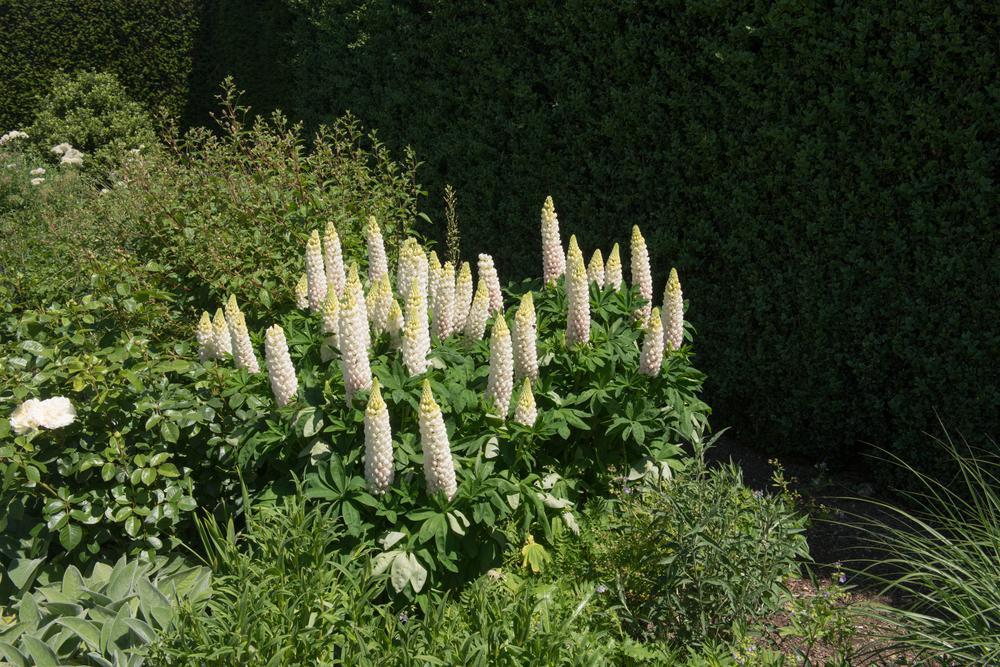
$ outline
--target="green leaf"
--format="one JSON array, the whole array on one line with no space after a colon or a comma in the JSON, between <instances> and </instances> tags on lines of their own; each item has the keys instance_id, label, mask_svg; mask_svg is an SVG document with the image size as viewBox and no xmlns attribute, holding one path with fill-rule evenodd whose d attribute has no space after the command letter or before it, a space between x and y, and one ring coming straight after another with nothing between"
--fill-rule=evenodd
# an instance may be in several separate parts
<instances>
[{"instance_id":1,"label":"green leaf","mask_svg":"<svg viewBox=\"0 0 1000 667\"><path fill-rule=\"evenodd\" d=\"M109 481L115 476L116 472L116 468L114 464L109 462L103 465L101 471L101 476L103 481Z\"/></svg>"},{"instance_id":2,"label":"green leaf","mask_svg":"<svg viewBox=\"0 0 1000 667\"><path fill-rule=\"evenodd\" d=\"M170 421L163 421L160 430L163 440L170 443L176 443L179 436L179 429L177 425Z\"/></svg>"},{"instance_id":3,"label":"green leaf","mask_svg":"<svg viewBox=\"0 0 1000 667\"><path fill-rule=\"evenodd\" d=\"M60 624L70 629L94 651L100 651L100 630L96 624L83 618L71 617L64 617L56 619L56 623Z\"/></svg>"},{"instance_id":4,"label":"green leaf","mask_svg":"<svg viewBox=\"0 0 1000 667\"><path fill-rule=\"evenodd\" d=\"M77 547L82 539L83 535L83 530L78 524L72 523L68 523L59 530L59 541L66 551L71 551Z\"/></svg>"},{"instance_id":5,"label":"green leaf","mask_svg":"<svg viewBox=\"0 0 1000 667\"><path fill-rule=\"evenodd\" d=\"M125 522L124 526L126 532L130 537L135 538L139 533L141 526L141 522L137 516L131 514Z\"/></svg>"},{"instance_id":6,"label":"green leaf","mask_svg":"<svg viewBox=\"0 0 1000 667\"><path fill-rule=\"evenodd\" d=\"M14 585L18 591L24 591L28 589L34 581L40 570L40 566L44 562L45 558L38 558L34 559L14 559L12 564L7 571L7 577Z\"/></svg>"},{"instance_id":7,"label":"green leaf","mask_svg":"<svg viewBox=\"0 0 1000 667\"><path fill-rule=\"evenodd\" d=\"M157 477L157 471L152 468L144 468L141 473L140 478L143 484L147 486L151 485L155 481Z\"/></svg>"},{"instance_id":8,"label":"green leaf","mask_svg":"<svg viewBox=\"0 0 1000 667\"><path fill-rule=\"evenodd\" d=\"M59 667L59 662L58 657L54 651L41 640L31 635L23 635L20 639L29 655L34 661L35 667Z\"/></svg>"},{"instance_id":9,"label":"green leaf","mask_svg":"<svg viewBox=\"0 0 1000 667\"><path fill-rule=\"evenodd\" d=\"M0 654L15 667L28 667L27 657L11 644L4 641L0 641Z\"/></svg>"}]
</instances>

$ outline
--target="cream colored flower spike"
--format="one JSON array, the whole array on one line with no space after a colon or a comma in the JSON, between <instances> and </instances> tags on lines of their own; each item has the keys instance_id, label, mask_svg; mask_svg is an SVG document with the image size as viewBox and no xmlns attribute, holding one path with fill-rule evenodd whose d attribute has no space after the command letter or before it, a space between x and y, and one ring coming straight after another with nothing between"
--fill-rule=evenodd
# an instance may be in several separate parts
<instances>
[{"instance_id":1,"label":"cream colored flower spike","mask_svg":"<svg viewBox=\"0 0 1000 667\"><path fill-rule=\"evenodd\" d=\"M368 252L368 274L370 283L374 284L384 276L388 279L388 263L382 234L375 216L369 216L365 231L365 235Z\"/></svg>"},{"instance_id":2,"label":"cream colored flower spike","mask_svg":"<svg viewBox=\"0 0 1000 667\"><path fill-rule=\"evenodd\" d=\"M428 494L442 492L450 501L457 492L457 485L453 460L442 413L433 396L429 381L425 380L423 384L423 395L420 403L419 426L424 464L424 471Z\"/></svg>"},{"instance_id":3,"label":"cream colored flower spike","mask_svg":"<svg viewBox=\"0 0 1000 667\"><path fill-rule=\"evenodd\" d=\"M388 491L394 478L394 465L390 423L388 410L381 393L377 378L372 381L372 387L364 418L365 442L365 453L364 460L365 476L370 493L381 495Z\"/></svg>"},{"instance_id":4,"label":"cream colored flower spike","mask_svg":"<svg viewBox=\"0 0 1000 667\"><path fill-rule=\"evenodd\" d=\"M568 346L588 343L590 334L590 319L589 286L586 270L584 266L582 254L577 250L570 256L566 274L567 316L566 342Z\"/></svg>"},{"instance_id":5,"label":"cream colored flower spike","mask_svg":"<svg viewBox=\"0 0 1000 667\"><path fill-rule=\"evenodd\" d=\"M338 299L342 297L346 279L345 271L340 240L334 224L330 221L326 226L323 239L324 261L324 267L329 288L334 290Z\"/></svg>"},{"instance_id":6,"label":"cream colored flower spike","mask_svg":"<svg viewBox=\"0 0 1000 667\"><path fill-rule=\"evenodd\" d=\"M503 299L498 275L492 257L487 254L479 254L478 259L478 263L479 279L485 282L489 292L489 314L504 313Z\"/></svg>"},{"instance_id":7,"label":"cream colored flower spike","mask_svg":"<svg viewBox=\"0 0 1000 667\"><path fill-rule=\"evenodd\" d=\"M619 244L615 243L609 256L605 268L605 275L604 286L614 290L621 289L623 282Z\"/></svg>"},{"instance_id":8,"label":"cream colored flower spike","mask_svg":"<svg viewBox=\"0 0 1000 667\"><path fill-rule=\"evenodd\" d=\"M527 378L533 381L538 378L537 344L537 322L532 293L528 291L523 295L515 316L512 337L515 380Z\"/></svg>"},{"instance_id":9,"label":"cream colored flower spike","mask_svg":"<svg viewBox=\"0 0 1000 667\"><path fill-rule=\"evenodd\" d=\"M230 329L231 345L233 350L234 362L237 368L245 369L252 374L260 372L259 364L254 351L243 313L237 310L231 319L227 320Z\"/></svg>"},{"instance_id":10,"label":"cream colored flower spike","mask_svg":"<svg viewBox=\"0 0 1000 667\"><path fill-rule=\"evenodd\" d=\"M359 302L356 291L351 288L349 280L339 311L339 340L345 386L346 399L349 405L356 392L370 388L372 379L367 343L368 324L362 298Z\"/></svg>"},{"instance_id":11,"label":"cream colored flower spike","mask_svg":"<svg viewBox=\"0 0 1000 667\"><path fill-rule=\"evenodd\" d=\"M317 231L313 230L307 243L305 259L306 269L308 308L315 313L322 310L328 288L328 283L325 270L321 241Z\"/></svg>"},{"instance_id":12,"label":"cream colored flower spike","mask_svg":"<svg viewBox=\"0 0 1000 667\"><path fill-rule=\"evenodd\" d=\"M501 418L506 419L509 411L513 385L513 360L511 336L503 316L499 315L494 321L490 344L490 367L485 397L487 403L494 406Z\"/></svg>"},{"instance_id":13,"label":"cream colored flower spike","mask_svg":"<svg viewBox=\"0 0 1000 667\"><path fill-rule=\"evenodd\" d=\"M421 291L420 283L413 281L407 303L407 309L402 338L402 354L404 363L411 376L426 372L428 365L428 356L430 349L430 340L427 315L426 297Z\"/></svg>"},{"instance_id":14,"label":"cream colored flower spike","mask_svg":"<svg viewBox=\"0 0 1000 667\"><path fill-rule=\"evenodd\" d=\"M214 332L210 315L206 310L200 318L196 331L196 336L199 347L199 360L203 362L214 359L218 356L215 345Z\"/></svg>"},{"instance_id":15,"label":"cream colored flower spike","mask_svg":"<svg viewBox=\"0 0 1000 667\"><path fill-rule=\"evenodd\" d=\"M298 385L294 367L290 357L283 329L278 325L272 325L265 333L265 357L268 368L268 374L273 393L278 407L283 407L293 401L297 391Z\"/></svg>"},{"instance_id":16,"label":"cream colored flower spike","mask_svg":"<svg viewBox=\"0 0 1000 667\"><path fill-rule=\"evenodd\" d=\"M676 269L672 268L665 288L662 315L662 326L665 346L666 350L678 350L683 343L683 324L684 320L683 305L683 296L680 283Z\"/></svg>"},{"instance_id":17,"label":"cream colored flower spike","mask_svg":"<svg viewBox=\"0 0 1000 667\"><path fill-rule=\"evenodd\" d=\"M476 341L482 340L485 333L486 326L489 316L489 291L484 280L480 277L465 325L465 335L469 340Z\"/></svg>"},{"instance_id":18,"label":"cream colored flower spike","mask_svg":"<svg viewBox=\"0 0 1000 667\"><path fill-rule=\"evenodd\" d=\"M649 254L645 241L637 225L633 226L631 242L631 276L633 286L637 286L640 295L646 302L641 311L641 319L648 319L652 304L652 281Z\"/></svg>"},{"instance_id":19,"label":"cream colored flower spike","mask_svg":"<svg viewBox=\"0 0 1000 667\"><path fill-rule=\"evenodd\" d=\"M562 249L558 221L552 197L548 196L544 203L541 215L541 225L543 272L543 284L548 285L554 282L565 273L565 257Z\"/></svg>"},{"instance_id":20,"label":"cream colored flower spike","mask_svg":"<svg viewBox=\"0 0 1000 667\"><path fill-rule=\"evenodd\" d=\"M600 288L604 288L605 278L605 268L602 254L600 248L594 251L587 268L588 277L589 281L594 283Z\"/></svg>"},{"instance_id":21,"label":"cream colored flower spike","mask_svg":"<svg viewBox=\"0 0 1000 667\"><path fill-rule=\"evenodd\" d=\"M306 274L302 274L295 288L294 293L296 305L297 308L304 310L309 308L308 278Z\"/></svg>"},{"instance_id":22,"label":"cream colored flower spike","mask_svg":"<svg viewBox=\"0 0 1000 667\"><path fill-rule=\"evenodd\" d=\"M222 308L217 308L213 322L213 332L215 340L215 348L220 359L228 354L232 355L231 339L227 322L224 314Z\"/></svg>"},{"instance_id":23,"label":"cream colored flower spike","mask_svg":"<svg viewBox=\"0 0 1000 667\"><path fill-rule=\"evenodd\" d=\"M454 328L455 277L453 264L449 261L444 264L438 274L437 299L435 303L434 316L435 332L438 338L442 340L450 336Z\"/></svg>"},{"instance_id":24,"label":"cream colored flower spike","mask_svg":"<svg viewBox=\"0 0 1000 667\"><path fill-rule=\"evenodd\" d=\"M529 379L525 378L522 386L522 390L515 408L514 417L514 421L519 424L529 427L533 426L537 418L537 410L535 401L531 387L531 383Z\"/></svg>"},{"instance_id":25,"label":"cream colored flower spike","mask_svg":"<svg viewBox=\"0 0 1000 667\"><path fill-rule=\"evenodd\" d=\"M649 319L645 327L644 341L640 359L639 372L645 375L654 377L659 374L663 359L664 343L659 308L653 308Z\"/></svg>"},{"instance_id":26,"label":"cream colored flower spike","mask_svg":"<svg viewBox=\"0 0 1000 667\"><path fill-rule=\"evenodd\" d=\"M460 267L456 281L455 294L455 302L453 315L454 321L454 328L456 332L460 332L464 328L469 312L474 292L470 262L463 262Z\"/></svg>"}]
</instances>

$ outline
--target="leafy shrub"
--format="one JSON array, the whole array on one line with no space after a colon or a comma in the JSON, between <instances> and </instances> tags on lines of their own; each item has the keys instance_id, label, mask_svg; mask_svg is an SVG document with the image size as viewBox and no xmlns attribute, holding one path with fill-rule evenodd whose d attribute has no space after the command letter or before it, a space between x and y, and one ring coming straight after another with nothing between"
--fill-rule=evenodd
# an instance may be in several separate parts
<instances>
[{"instance_id":1,"label":"leafy shrub","mask_svg":"<svg viewBox=\"0 0 1000 667\"><path fill-rule=\"evenodd\" d=\"M167 4L152 0L55 0L41 4L23 0L6 0L1 10L5 28L5 38L0 48L0 78L6 83L0 94L0 128L20 127L30 123L38 100L48 92L51 76L60 71L72 72L98 68L116 75L128 91L130 97L142 103L146 109L165 108L175 116L184 113L189 94L189 83L200 22L200 3L193 0L181 0ZM213 79L212 85L217 85L220 76Z\"/></svg>"},{"instance_id":2,"label":"leafy shrub","mask_svg":"<svg viewBox=\"0 0 1000 667\"><path fill-rule=\"evenodd\" d=\"M0 346L0 401L7 414L29 397L69 396L75 406L78 420L63 429L15 435L6 416L0 423L0 465L4 476L0 501L6 509L0 521L6 534L3 555L35 557L66 550L78 563L124 550L160 551L197 504L193 497L195 477L210 464L200 452L204 441L222 432L217 412L224 404L209 393L214 379L201 366L186 359L184 345L173 351L156 351L142 335L108 332L118 310L140 308L134 298L116 302L87 298L3 320L4 345ZM212 479L208 489L218 488L220 480Z\"/></svg>"},{"instance_id":3,"label":"leafy shrub","mask_svg":"<svg viewBox=\"0 0 1000 667\"><path fill-rule=\"evenodd\" d=\"M27 131L32 142L44 152L59 144L68 143L84 153L83 166L100 174L121 164L129 151L153 147L157 140L151 116L143 106L131 100L123 87L112 73L82 72L70 75L61 72L54 75L49 89L39 102L33 122Z\"/></svg>"},{"instance_id":4,"label":"leafy shrub","mask_svg":"<svg viewBox=\"0 0 1000 667\"><path fill-rule=\"evenodd\" d=\"M678 476L651 486L625 480L617 502L605 519L592 523L583 539L592 576L616 589L622 601L623 615L635 633L649 637L666 636L677 642L701 642L730 639L732 631L777 610L785 595L784 580L798 573L798 560L809 556L804 534L805 520L786 496L759 495L743 485L738 469L731 465L707 469L697 464Z\"/></svg>"},{"instance_id":5,"label":"leafy shrub","mask_svg":"<svg viewBox=\"0 0 1000 667\"><path fill-rule=\"evenodd\" d=\"M958 471L952 479L938 479L922 473L898 457L889 457L887 462L900 467L918 483L917 490L906 491L902 505L866 500L878 509L882 518L864 520L868 542L883 555L866 573L884 584L883 592L900 598L900 605L882 607L879 615L889 628L886 639L895 647L902 645L919 659L948 664L991 664L1000 660L1000 591L998 587L1000 546L1000 460L996 455L970 448L964 439L957 443L945 429L945 438L935 440L935 451L952 462Z\"/></svg>"},{"instance_id":6,"label":"leafy shrub","mask_svg":"<svg viewBox=\"0 0 1000 667\"><path fill-rule=\"evenodd\" d=\"M13 666L69 664L106 665L142 665L143 659L134 651L153 641L157 633L169 629L175 621L177 603L198 601L209 592L209 570L203 567L186 567L180 559L160 558L152 562L126 560L123 556L113 567L101 562L94 563L88 576L84 577L72 564L66 568L60 580L45 581L45 572L32 588L41 560L22 562L17 579L20 597L13 620L5 618L0 625L0 654Z\"/></svg>"}]
</instances>

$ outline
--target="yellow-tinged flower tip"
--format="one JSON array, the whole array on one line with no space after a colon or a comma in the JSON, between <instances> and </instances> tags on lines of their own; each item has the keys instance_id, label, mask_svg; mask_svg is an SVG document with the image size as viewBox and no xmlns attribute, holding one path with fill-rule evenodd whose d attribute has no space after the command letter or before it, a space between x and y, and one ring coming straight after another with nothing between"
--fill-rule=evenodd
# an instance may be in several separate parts
<instances>
[{"instance_id":1,"label":"yellow-tinged flower tip","mask_svg":"<svg viewBox=\"0 0 1000 667\"><path fill-rule=\"evenodd\" d=\"M680 284L678 274L676 268L671 268L668 279L668 289L672 292L680 292Z\"/></svg>"},{"instance_id":2,"label":"yellow-tinged flower tip","mask_svg":"<svg viewBox=\"0 0 1000 667\"><path fill-rule=\"evenodd\" d=\"M225 314L227 319L232 315L233 315L240 310L235 295L231 294L228 299L227 303L225 307Z\"/></svg>"},{"instance_id":3,"label":"yellow-tinged flower tip","mask_svg":"<svg viewBox=\"0 0 1000 667\"><path fill-rule=\"evenodd\" d=\"M422 396L420 405L422 411L436 411L440 409L434 398L429 380L425 379L422 386Z\"/></svg>"},{"instance_id":4,"label":"yellow-tinged flower tip","mask_svg":"<svg viewBox=\"0 0 1000 667\"><path fill-rule=\"evenodd\" d=\"M641 233L640 229L638 225L633 225L632 232L632 240L635 241L643 240L643 237Z\"/></svg>"},{"instance_id":5,"label":"yellow-tinged flower tip","mask_svg":"<svg viewBox=\"0 0 1000 667\"><path fill-rule=\"evenodd\" d=\"M386 403L384 402L380 388L380 384L377 378L373 378L372 385L367 407L367 411L372 414L375 414L380 412L386 408Z\"/></svg>"},{"instance_id":6,"label":"yellow-tinged flower tip","mask_svg":"<svg viewBox=\"0 0 1000 667\"><path fill-rule=\"evenodd\" d=\"M509 335L509 329L503 316L499 316L495 319L491 335L494 337Z\"/></svg>"},{"instance_id":7,"label":"yellow-tinged flower tip","mask_svg":"<svg viewBox=\"0 0 1000 667\"><path fill-rule=\"evenodd\" d=\"M515 316L515 319L521 322L528 321L532 318L534 308L532 292L530 291L524 293L522 296L519 307Z\"/></svg>"},{"instance_id":8,"label":"yellow-tinged flower tip","mask_svg":"<svg viewBox=\"0 0 1000 667\"><path fill-rule=\"evenodd\" d=\"M309 247L318 249L321 247L321 243L319 234L318 230L313 229L311 233L307 243Z\"/></svg>"},{"instance_id":9,"label":"yellow-tinged flower tip","mask_svg":"<svg viewBox=\"0 0 1000 667\"><path fill-rule=\"evenodd\" d=\"M358 268L356 262L351 262L348 268L348 275L347 279L348 283L355 282L360 282L359 273Z\"/></svg>"},{"instance_id":10,"label":"yellow-tinged flower tip","mask_svg":"<svg viewBox=\"0 0 1000 667\"><path fill-rule=\"evenodd\" d=\"M370 234L375 233L381 233L380 227L375 216L370 214L367 220L366 233Z\"/></svg>"}]
</instances>

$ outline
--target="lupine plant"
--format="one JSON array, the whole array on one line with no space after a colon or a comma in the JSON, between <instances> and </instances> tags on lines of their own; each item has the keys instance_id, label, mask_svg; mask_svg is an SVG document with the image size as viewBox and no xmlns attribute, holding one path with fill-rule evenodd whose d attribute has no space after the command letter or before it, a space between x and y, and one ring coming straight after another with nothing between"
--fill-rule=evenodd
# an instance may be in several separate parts
<instances>
[{"instance_id":1,"label":"lupine plant","mask_svg":"<svg viewBox=\"0 0 1000 667\"><path fill-rule=\"evenodd\" d=\"M504 295L490 255L478 254L478 279L466 265L457 272L414 239L404 240L393 277L382 271L377 225L369 222L368 241L376 256L365 286L355 265L349 268L341 300L318 315L308 308L290 311L267 333L267 365L275 395L252 373L233 373L224 394L232 405L242 406L226 455L242 470L251 492L268 496L286 490L290 472L304 474L306 495L325 502L344 519L349 539L383 546L374 560L396 591L410 594L478 574L497 561L512 540L523 539L541 549L557 525L574 530L574 503L606 489L615 471L684 466L680 445L707 427L708 407L696 397L703 377L689 365L690 348L664 350L660 318L636 320L633 314L651 306L639 296L641 289L618 287L613 250L599 280L589 278L581 247L572 237L562 274L547 283L528 281ZM364 313L367 305L395 303L399 338ZM549 258L560 243L550 201L542 217ZM315 234L309 239L307 275L321 275L314 258L336 256L336 248L315 247ZM275 331L285 331L288 355L273 354ZM504 303L521 302L508 320ZM519 528L515 536L502 529L512 523ZM329 280L326 302L337 286ZM336 318L337 340L328 335Z\"/></svg>"}]
</instances>

